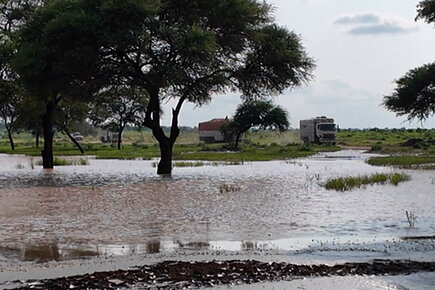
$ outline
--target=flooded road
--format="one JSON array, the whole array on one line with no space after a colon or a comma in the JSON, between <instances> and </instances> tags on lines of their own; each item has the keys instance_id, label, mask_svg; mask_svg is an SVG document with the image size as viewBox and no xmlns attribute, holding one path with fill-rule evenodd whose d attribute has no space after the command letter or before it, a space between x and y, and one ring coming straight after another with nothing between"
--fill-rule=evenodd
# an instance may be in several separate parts
<instances>
[{"instance_id":1,"label":"flooded road","mask_svg":"<svg viewBox=\"0 0 435 290\"><path fill-rule=\"evenodd\" d=\"M405 242L399 239L404 236L432 236L435 232L435 171L400 171L410 175L412 180L398 185L376 185L345 192L324 189L322 185L328 178L397 171L390 168L375 167L365 164L366 155L356 151L343 151L335 153L327 153L310 158L287 161L254 162L241 165L174 168L172 177L157 177L151 161L89 160L89 165L56 167L53 171L44 171L29 157L0 155L0 267L3 273L10 272L4 280L13 278L11 266L54 261L71 261L79 259L96 259L104 257L148 256L166 254L174 256L187 252L193 255L213 252L266 254L303 262L363 260L375 257L391 257L425 259L433 259L435 250L434 240ZM417 216L414 228L409 228L405 211L413 213Z\"/></svg>"}]
</instances>

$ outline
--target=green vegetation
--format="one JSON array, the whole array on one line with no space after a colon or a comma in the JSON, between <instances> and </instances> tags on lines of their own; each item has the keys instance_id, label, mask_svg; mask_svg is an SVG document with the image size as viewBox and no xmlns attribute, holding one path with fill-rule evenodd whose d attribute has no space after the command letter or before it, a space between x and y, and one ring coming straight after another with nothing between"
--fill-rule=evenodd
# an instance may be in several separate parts
<instances>
[{"instance_id":1,"label":"green vegetation","mask_svg":"<svg viewBox=\"0 0 435 290\"><path fill-rule=\"evenodd\" d=\"M413 149L420 149L413 147L418 147L418 142L409 146L402 146L408 141L412 139L430 144L432 140L435 140L435 129L407 129L403 128L399 129L384 129L372 128L374 129L358 130L342 130L337 133L337 143L341 145L352 146L376 147L380 149L385 149L390 150L395 147L397 150L409 151ZM401 146L401 150L396 148Z\"/></svg>"},{"instance_id":2,"label":"green vegetation","mask_svg":"<svg viewBox=\"0 0 435 290\"><path fill-rule=\"evenodd\" d=\"M421 156L399 155L401 156L396 156L374 157L370 158L367 162L372 165L381 166L394 166L399 168L408 169L435 169L435 157L425 156Z\"/></svg>"},{"instance_id":3,"label":"green vegetation","mask_svg":"<svg viewBox=\"0 0 435 290\"><path fill-rule=\"evenodd\" d=\"M404 174L395 173L393 174L374 174L369 176L349 177L345 177L330 179L323 185L327 189L332 189L340 191L345 191L350 190L354 188L358 188L365 185L381 183L380 184L388 183L391 184L396 185L401 182L409 180L410 178L409 176Z\"/></svg>"},{"instance_id":4,"label":"green vegetation","mask_svg":"<svg viewBox=\"0 0 435 290\"><path fill-rule=\"evenodd\" d=\"M289 131L282 133L267 131L259 131L246 134L240 151L229 151L225 143L205 144L199 141L198 134L194 132L181 133L179 141L175 144L173 154L174 160L194 160L207 161L219 164L223 162L227 164L240 164L246 161L263 161L285 159L310 156L319 152L340 150L335 146L328 146L320 145L306 146L299 143L297 132ZM116 144L103 144L99 142L97 137L85 137L82 146L86 155L94 156L98 159L152 159L160 156L160 150L158 144L149 131L141 132L132 131L126 131L123 145L121 150L116 150ZM0 140L0 153L17 154L22 154L34 156L39 156L41 148L35 147L32 135L21 134L16 137L16 149L12 151L7 140ZM54 149L55 156L68 156L81 155L76 148L63 134L57 134ZM174 166L194 166L191 164L185 164L179 163Z\"/></svg>"}]
</instances>

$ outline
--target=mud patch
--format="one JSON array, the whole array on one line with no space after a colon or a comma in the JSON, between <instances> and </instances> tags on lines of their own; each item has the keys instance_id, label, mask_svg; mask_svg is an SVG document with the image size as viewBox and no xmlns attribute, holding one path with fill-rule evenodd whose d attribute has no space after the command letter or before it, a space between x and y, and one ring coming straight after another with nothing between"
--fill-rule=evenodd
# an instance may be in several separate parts
<instances>
[{"instance_id":1,"label":"mud patch","mask_svg":"<svg viewBox=\"0 0 435 290\"><path fill-rule=\"evenodd\" d=\"M231 260L229 261L194 262L167 261L154 265L146 265L129 269L106 272L99 272L84 275L36 281L27 281L25 286L15 289L113 289L137 287L144 289L180 289L202 287L212 287L218 285L233 285L257 283L267 281L287 281L304 277L322 277L356 275L403 275L421 272L435 272L435 262L421 262L405 260L376 260L366 263L348 263L331 266L325 265L299 265L284 263L268 262Z\"/></svg>"}]
</instances>

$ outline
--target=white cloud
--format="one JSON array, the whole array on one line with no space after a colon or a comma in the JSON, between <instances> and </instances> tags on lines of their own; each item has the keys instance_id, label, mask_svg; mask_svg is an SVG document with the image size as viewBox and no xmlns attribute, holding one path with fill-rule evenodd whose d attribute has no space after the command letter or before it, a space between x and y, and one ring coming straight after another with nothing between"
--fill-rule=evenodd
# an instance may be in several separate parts
<instances>
[{"instance_id":1,"label":"white cloud","mask_svg":"<svg viewBox=\"0 0 435 290\"><path fill-rule=\"evenodd\" d=\"M370 13L345 14L340 16L333 21L334 24L346 26L346 32L353 35L381 35L390 34L388 35L410 33L418 30L418 26L416 24L409 20L390 15L386 15L368 12Z\"/></svg>"},{"instance_id":2,"label":"white cloud","mask_svg":"<svg viewBox=\"0 0 435 290\"><path fill-rule=\"evenodd\" d=\"M380 16L374 13L364 13L362 14L349 14L343 15L334 20L334 24L353 24L372 23L376 23L376 24L381 22L381 20Z\"/></svg>"}]
</instances>

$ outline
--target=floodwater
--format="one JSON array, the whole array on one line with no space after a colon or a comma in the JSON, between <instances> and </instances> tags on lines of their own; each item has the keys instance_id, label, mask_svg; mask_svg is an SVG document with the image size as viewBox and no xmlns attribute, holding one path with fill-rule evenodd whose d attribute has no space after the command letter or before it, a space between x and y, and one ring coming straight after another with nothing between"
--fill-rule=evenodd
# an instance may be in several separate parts
<instances>
[{"instance_id":1,"label":"floodwater","mask_svg":"<svg viewBox=\"0 0 435 290\"><path fill-rule=\"evenodd\" d=\"M435 242L431 239L403 241L402 236L435 236L435 171L396 170L385 167L374 167L364 163L368 155L356 150L322 154L309 158L287 161L249 162L241 165L174 168L172 177L158 177L152 161L136 160L132 161L90 159L87 166L62 166L46 172L31 157L0 155L0 289L3 281L40 277L35 269L73 266L79 268L77 260L83 264L111 258L111 267L126 257L134 261L150 259L206 257L223 258L236 256L263 259L272 257L287 261L308 263L325 262L329 263L356 260L366 261L372 258L411 258L417 260L435 260ZM323 189L322 185L328 178L397 171L411 175L411 180L397 185L375 185L344 192ZM410 227L405 211L417 216L414 227ZM44 270L42 276L55 276L56 271Z\"/></svg>"}]
</instances>

